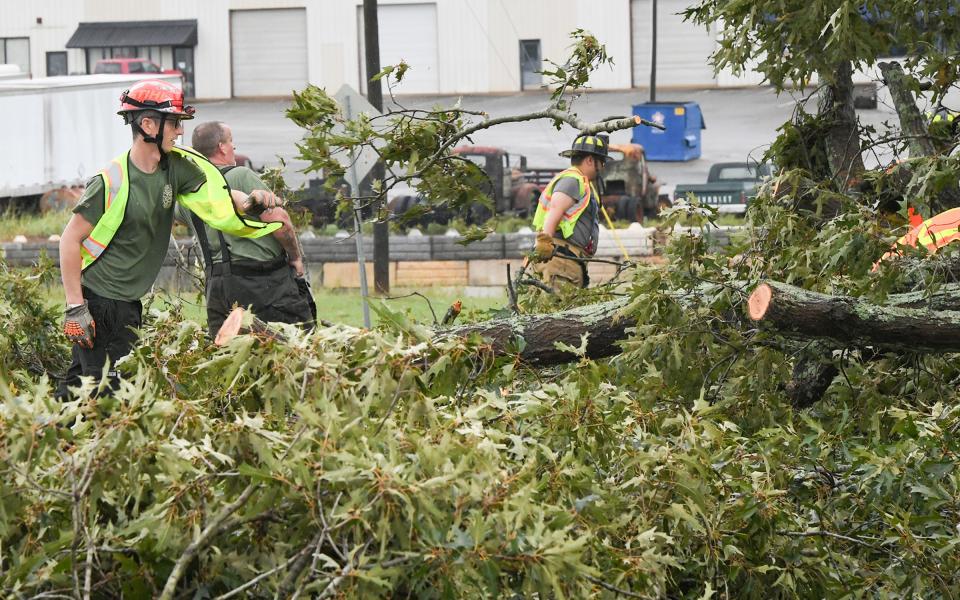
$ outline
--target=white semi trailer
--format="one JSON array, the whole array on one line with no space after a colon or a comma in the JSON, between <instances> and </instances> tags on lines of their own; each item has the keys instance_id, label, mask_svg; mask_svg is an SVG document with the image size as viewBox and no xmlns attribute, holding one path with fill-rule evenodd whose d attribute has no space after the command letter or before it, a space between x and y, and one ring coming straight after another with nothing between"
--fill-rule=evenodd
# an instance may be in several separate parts
<instances>
[{"instance_id":1,"label":"white semi trailer","mask_svg":"<svg viewBox=\"0 0 960 600\"><path fill-rule=\"evenodd\" d=\"M0 80L0 127L3 142L0 146L0 201L9 206L33 207L43 193L64 185L82 184L131 145L130 127L123 126L117 113L121 93L139 80L144 79L145 75L76 75L45 78ZM150 78L162 79L181 87L180 75L150 74Z\"/></svg>"}]
</instances>

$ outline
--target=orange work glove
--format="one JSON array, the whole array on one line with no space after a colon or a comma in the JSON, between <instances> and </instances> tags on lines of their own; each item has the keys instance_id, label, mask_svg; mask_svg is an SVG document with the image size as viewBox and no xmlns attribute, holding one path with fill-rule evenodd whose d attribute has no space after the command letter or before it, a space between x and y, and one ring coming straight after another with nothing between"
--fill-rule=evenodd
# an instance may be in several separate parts
<instances>
[{"instance_id":1,"label":"orange work glove","mask_svg":"<svg viewBox=\"0 0 960 600\"><path fill-rule=\"evenodd\" d=\"M65 313L64 326L63 332L70 341L88 349L93 347L93 340L95 336L95 322L89 310L86 299L82 304L67 308Z\"/></svg>"},{"instance_id":2,"label":"orange work glove","mask_svg":"<svg viewBox=\"0 0 960 600\"><path fill-rule=\"evenodd\" d=\"M555 245L553 237L543 232L539 232L536 237L533 255L534 262L543 262L548 260L554 255L555 249Z\"/></svg>"}]
</instances>

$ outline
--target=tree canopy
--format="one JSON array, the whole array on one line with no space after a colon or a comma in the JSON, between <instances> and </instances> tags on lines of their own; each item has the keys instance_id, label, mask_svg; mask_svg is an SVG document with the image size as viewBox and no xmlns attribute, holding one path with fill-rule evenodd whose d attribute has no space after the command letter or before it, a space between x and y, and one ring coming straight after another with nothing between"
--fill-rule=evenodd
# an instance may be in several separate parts
<instances>
[{"instance_id":1,"label":"tree canopy","mask_svg":"<svg viewBox=\"0 0 960 600\"><path fill-rule=\"evenodd\" d=\"M880 58L891 56L891 52L904 53L909 68L932 78L937 92L944 93L957 78L956 52L960 46L960 11L953 0L878 0L865 2L857 0L703 0L685 11L685 16L698 24L714 24L719 34L718 46L711 60L718 69L728 67L738 73L751 67L762 73L776 89L809 84L814 73L823 81L833 81L839 64L850 62L857 68L875 65Z\"/></svg>"}]
</instances>

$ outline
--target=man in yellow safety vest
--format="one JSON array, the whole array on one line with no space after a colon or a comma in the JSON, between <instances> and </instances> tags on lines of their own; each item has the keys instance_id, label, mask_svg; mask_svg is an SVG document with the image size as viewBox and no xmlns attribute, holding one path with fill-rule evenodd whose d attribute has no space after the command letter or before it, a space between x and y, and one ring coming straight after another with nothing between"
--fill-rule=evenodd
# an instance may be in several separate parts
<instances>
[{"instance_id":1,"label":"man in yellow safety vest","mask_svg":"<svg viewBox=\"0 0 960 600\"><path fill-rule=\"evenodd\" d=\"M169 245L176 202L180 202L211 226L235 235L257 237L274 232L281 224L261 222L242 217L241 211L258 204L269 209L280 202L272 193L261 189L249 195L231 190L216 167L195 151L174 145L183 132L182 121L193 118L194 108L183 105L183 90L163 80L142 80L121 95L120 114L133 131L132 147L90 180L60 238L60 267L66 299L64 334L73 342L71 367L57 390L58 398L69 398L69 387L78 385L80 375L89 375L99 382L108 359L113 364L132 349L142 318L141 298L149 291L159 273ZM108 373L111 388L115 389L119 379L115 368Z\"/></svg>"},{"instance_id":2,"label":"man in yellow safety vest","mask_svg":"<svg viewBox=\"0 0 960 600\"><path fill-rule=\"evenodd\" d=\"M608 156L609 140L607 135L582 135L576 137L570 149L560 154L570 158L571 166L552 179L541 194L533 222L537 234L534 252L534 271L551 286L566 285L586 287L589 282L585 261L579 259L591 257L596 252L599 233L600 199L596 184Z\"/></svg>"}]
</instances>

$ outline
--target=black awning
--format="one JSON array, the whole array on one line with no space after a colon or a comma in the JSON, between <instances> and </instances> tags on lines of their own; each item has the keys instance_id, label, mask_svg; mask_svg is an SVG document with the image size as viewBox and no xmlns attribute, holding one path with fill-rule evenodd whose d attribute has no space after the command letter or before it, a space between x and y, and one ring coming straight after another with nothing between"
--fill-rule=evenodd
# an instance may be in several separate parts
<instances>
[{"instance_id":1,"label":"black awning","mask_svg":"<svg viewBox=\"0 0 960 600\"><path fill-rule=\"evenodd\" d=\"M121 22L81 23L65 46L69 48L117 47L130 46L195 46L197 42L197 19L187 20L131 21Z\"/></svg>"}]
</instances>

